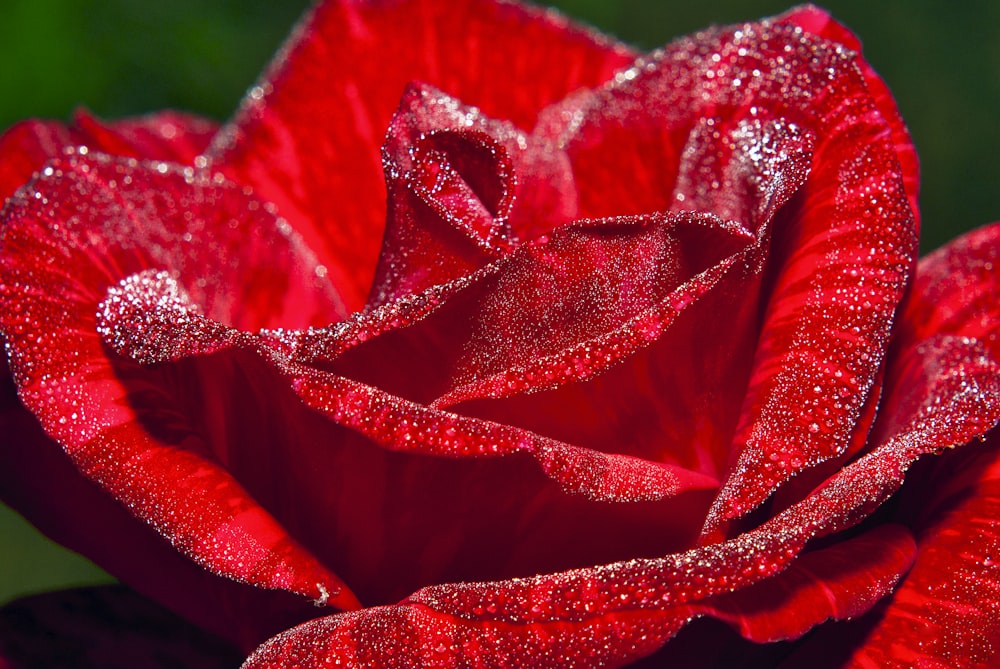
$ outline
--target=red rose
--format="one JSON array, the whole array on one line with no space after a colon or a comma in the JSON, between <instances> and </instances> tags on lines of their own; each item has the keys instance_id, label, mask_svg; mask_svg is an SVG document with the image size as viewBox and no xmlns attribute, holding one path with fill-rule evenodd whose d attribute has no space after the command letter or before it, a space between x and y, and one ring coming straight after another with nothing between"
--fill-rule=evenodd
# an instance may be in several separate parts
<instances>
[{"instance_id":1,"label":"red rose","mask_svg":"<svg viewBox=\"0 0 1000 669\"><path fill-rule=\"evenodd\" d=\"M969 234L916 266L917 159L887 88L859 55L857 39L817 8L806 7L760 23L709 30L645 57L543 11L493 0L338 1L317 7L230 124L221 127L174 112L107 124L81 114L71 126L27 121L0 139L3 239L0 251L0 325L14 388L3 396L2 497L57 540L88 555L129 585L249 651L271 634L288 629L253 651L246 667L603 667L624 665L656 652L652 666L970 666L991 661L1000 640L1000 454L995 436L982 439L1000 418L999 226ZM344 611L292 626L321 614L310 601Z\"/></svg>"}]
</instances>

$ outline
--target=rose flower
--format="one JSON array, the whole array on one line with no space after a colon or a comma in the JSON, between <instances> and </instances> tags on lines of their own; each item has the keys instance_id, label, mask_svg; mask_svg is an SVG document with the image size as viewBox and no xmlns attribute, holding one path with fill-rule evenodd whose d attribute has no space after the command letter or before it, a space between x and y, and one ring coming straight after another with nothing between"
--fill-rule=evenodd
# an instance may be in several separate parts
<instances>
[{"instance_id":1,"label":"rose flower","mask_svg":"<svg viewBox=\"0 0 1000 669\"><path fill-rule=\"evenodd\" d=\"M1 139L0 329L6 348L0 495L52 538L88 556L135 590L242 649L248 667L617 667L637 662L655 666L973 666L994 661L1000 638L1000 450L991 429L1000 417L999 227L981 228L917 263L917 159L889 91L862 57L855 37L817 8L802 7L774 19L702 32L644 56L548 12L499 0L330 0L312 11L231 121L222 126L174 112L106 123L81 113L70 125L28 120Z\"/></svg>"}]
</instances>

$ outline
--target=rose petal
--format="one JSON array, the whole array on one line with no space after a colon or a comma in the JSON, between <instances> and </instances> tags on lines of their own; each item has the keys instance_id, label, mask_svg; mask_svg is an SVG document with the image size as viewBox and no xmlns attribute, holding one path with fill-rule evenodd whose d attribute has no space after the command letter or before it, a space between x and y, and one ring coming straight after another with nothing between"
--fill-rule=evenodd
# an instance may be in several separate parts
<instances>
[{"instance_id":1,"label":"rose petal","mask_svg":"<svg viewBox=\"0 0 1000 669\"><path fill-rule=\"evenodd\" d=\"M278 416L288 430L293 425L296 436L273 443L255 440L252 460L240 463L241 481L254 480L267 491L268 507L279 509L282 522L293 528L369 601L393 601L420 585L450 578L469 578L565 568L690 545L706 497L691 494L718 482L678 467L561 444L518 429L428 408L328 372L293 362L281 334L238 332L203 317L169 277L146 271L112 287L100 308L98 328L111 348L144 364L170 363L187 388L205 388L197 395L212 396L213 382L226 386L233 377L269 389L269 407L241 420L249 436L273 429L267 416ZM530 454L562 489L595 499L629 501L630 505L599 504L564 494L519 453ZM270 376L259 361L220 351L235 348L253 352L272 364ZM334 519L330 524L315 525L316 516ZM296 489L293 503L280 491ZM576 546L571 554L562 549L569 540ZM286 389L287 385L305 402L305 407ZM306 405L332 419L324 421ZM508 455L503 463L488 459Z\"/></svg>"},{"instance_id":2,"label":"rose petal","mask_svg":"<svg viewBox=\"0 0 1000 669\"><path fill-rule=\"evenodd\" d=\"M41 121L25 121L7 130L0 139L0 202L10 196L50 159L62 156L67 147L86 146L90 149L117 155L190 164L207 146L217 127L212 121L186 114L170 111L112 122L105 124L80 110L70 125Z\"/></svg>"},{"instance_id":3,"label":"rose petal","mask_svg":"<svg viewBox=\"0 0 1000 669\"><path fill-rule=\"evenodd\" d=\"M185 667L193 669L234 666L241 654L223 641L180 619L158 605L120 586L107 586L56 592L19 599L0 608L0 665L7 669L53 669L71 665L83 669L111 669L131 667Z\"/></svg>"},{"instance_id":4,"label":"rose petal","mask_svg":"<svg viewBox=\"0 0 1000 669\"><path fill-rule=\"evenodd\" d=\"M901 577L909 570L916 556L916 546L908 530L898 525L882 525L863 534L827 548L805 553L795 560L789 568L772 578L743 589L715 597L705 604L692 606L692 613L712 616L726 621L745 638L758 643L797 639L815 626L828 620L845 620L864 614L881 599L893 591Z\"/></svg>"},{"instance_id":5,"label":"rose petal","mask_svg":"<svg viewBox=\"0 0 1000 669\"><path fill-rule=\"evenodd\" d=\"M913 296L901 318L899 348L907 348L935 334L946 334L976 338L984 344L995 358L1000 359L1000 302L996 299L1000 286L1000 224L993 224L964 235L920 261L913 289Z\"/></svg>"},{"instance_id":6,"label":"rose petal","mask_svg":"<svg viewBox=\"0 0 1000 669\"><path fill-rule=\"evenodd\" d=\"M70 128L77 145L84 145L93 150L119 156L173 162L192 165L200 154L205 151L218 129L217 124L213 121L174 111L166 111L144 116L122 119L106 123L81 110L76 113Z\"/></svg>"},{"instance_id":7,"label":"rose petal","mask_svg":"<svg viewBox=\"0 0 1000 669\"><path fill-rule=\"evenodd\" d=\"M785 572L809 539L845 529L862 519L898 489L908 468L922 455L985 433L1000 417L1000 367L983 354L983 349L966 340L943 339L915 350L923 368L937 370L904 407L908 414L899 418L900 429L888 441L834 475L820 490L757 528L734 539L658 559L644 559L498 583L462 583L425 588L398 605L364 610L312 621L269 640L250 657L244 667L314 667L337 662L412 666L433 661L438 666L507 665L530 661L533 667L564 666L575 662L619 666L653 651L688 621L697 602L756 584L767 589L767 577ZM874 552L874 564L881 565L872 584L883 594L913 556L905 537L896 530L878 530L888 534L898 554ZM832 609L849 616L873 603L870 597L855 598L851 578L837 584ZM797 633L817 621L798 619L789 631ZM774 627L749 625L769 637ZM779 591L788 584L780 575L774 583ZM784 579L795 580L795 571Z\"/></svg>"},{"instance_id":8,"label":"rose petal","mask_svg":"<svg viewBox=\"0 0 1000 669\"><path fill-rule=\"evenodd\" d=\"M790 49L799 56L785 60L799 63L793 71L773 71L780 113L816 132L818 139L810 178L786 219L776 224L767 273L774 277L741 420L734 441L740 453L706 523L706 540L716 537L726 521L745 514L765 500L776 487L803 470L846 451L855 435L867 429L860 421L877 380L897 304L901 300L916 250L915 224L893 147L892 128L882 117L858 73L854 56L806 35L776 28L768 37L768 49ZM727 78L751 76L752 63L742 63ZM765 62L781 62L775 52L754 54ZM739 47L733 44L726 55L738 57Z\"/></svg>"},{"instance_id":9,"label":"rose petal","mask_svg":"<svg viewBox=\"0 0 1000 669\"><path fill-rule=\"evenodd\" d=\"M368 309L461 277L514 249L520 242L568 221L575 213L575 192L566 156L550 143L530 137L512 125L487 118L482 113L426 85L411 85L404 94L399 111L394 117L383 150L389 205L387 225Z\"/></svg>"},{"instance_id":10,"label":"rose petal","mask_svg":"<svg viewBox=\"0 0 1000 669\"><path fill-rule=\"evenodd\" d=\"M578 88L598 85L635 57L626 47L578 27L550 12L492 0L404 0L391 3L343 0L321 4L305 21L271 69L265 81L251 91L240 114L221 135L212 153L214 163L239 182L251 185L260 196L273 202L318 254L351 311L362 308L371 285L384 219L385 194L378 147L406 84L422 80L494 117L528 128L541 108Z\"/></svg>"},{"instance_id":11,"label":"rose petal","mask_svg":"<svg viewBox=\"0 0 1000 669\"><path fill-rule=\"evenodd\" d=\"M237 347L256 352L287 376L291 386L307 405L392 450L458 457L485 457L530 452L546 472L566 489L598 500L643 501L663 499L687 490L716 485L714 480L676 466L562 444L516 428L460 416L411 402L352 379L303 366L294 361L299 332L256 335L238 331L201 315L191 298L165 273L145 272L129 277L110 289L99 309L97 329L115 351L145 365L178 360ZM624 252L612 246L601 248L601 237L594 238L596 249L583 249L584 261L570 262L569 267L590 267L589 254L634 256L626 245ZM670 257L676 250L668 243L666 252L653 257L654 272L671 272L678 259ZM667 227L650 226L651 246L662 241L659 237L673 232ZM529 265L538 261L528 249L513 256L527 259ZM551 256L566 254L567 249L552 243ZM377 357L391 365L393 359L386 354ZM527 346L528 338L516 341L514 346ZM634 279L640 272L629 271L622 274ZM686 266L695 261L686 257L680 262ZM611 290L617 298L627 289ZM482 319L496 323L504 321L495 317ZM575 241L567 244L572 258ZM705 227L712 231L714 220ZM701 244L705 248L721 244ZM552 316L539 318L552 322Z\"/></svg>"},{"instance_id":12,"label":"rose petal","mask_svg":"<svg viewBox=\"0 0 1000 669\"><path fill-rule=\"evenodd\" d=\"M94 317L108 287L133 273L153 267L177 273L207 312L230 323L253 325L329 318L330 291L311 270L316 262L263 206L223 179L162 163L144 164L131 160L76 155L50 162L37 181L10 200L5 210L4 256L0 265L0 295L5 303L0 322L21 400L39 419L46 432L62 446L85 475L96 482L195 561L218 574L266 588L285 589L348 608L357 604L350 592L277 524L224 468L231 456L217 432L227 433L224 410L207 400L200 415L180 412L186 391L173 389L166 374L146 374L133 363L117 358L101 344Z\"/></svg>"},{"instance_id":13,"label":"rose petal","mask_svg":"<svg viewBox=\"0 0 1000 669\"><path fill-rule=\"evenodd\" d=\"M0 434L4 435L0 455L0 497L50 539L93 560L144 595L156 600L201 627L225 638L247 651L277 632L314 615L313 606L303 607L301 596L244 585L211 573L178 551L151 527L135 520L128 510L95 484L84 477L60 447L47 436L33 415L18 402L13 381L8 377L0 393Z\"/></svg>"},{"instance_id":14,"label":"rose petal","mask_svg":"<svg viewBox=\"0 0 1000 669\"><path fill-rule=\"evenodd\" d=\"M948 453L932 464L933 474L924 475L930 468L921 468L914 481L903 487L899 514L909 517L917 529L918 553L916 563L878 617L859 629L823 629L788 661L787 668L815 666L817 658L835 656L840 660L838 666L855 667L877 666L901 669L916 666L940 669L947 667L985 667L995 663L1000 645L1000 624L995 613L1000 605L1000 568L996 557L1000 552L1000 452L995 434L985 448L977 445L972 453Z\"/></svg>"},{"instance_id":15,"label":"rose petal","mask_svg":"<svg viewBox=\"0 0 1000 669\"><path fill-rule=\"evenodd\" d=\"M900 148L906 139L890 100L872 89L876 79L857 54L793 25L768 21L706 32L680 41L616 77L614 84L579 102L578 121L560 136L579 184L601 183L601 189L578 187L581 214L598 216L647 209L706 209L738 220L759 234L762 277L763 324L735 435L719 435L729 443L729 478L706 522L705 542L722 538L730 521L751 511L797 473L856 448L870 411L895 309L903 294L916 250L916 223L909 205L916 171L899 163L911 154ZM771 226L751 227L756 184L732 179L736 130L747 123L778 124L815 139L808 180ZM708 406L730 406L743 385L743 367L726 367L728 387L719 393L712 377L696 375L675 382L689 393L715 398ZM715 419L716 431L734 430L731 422ZM743 293L753 298L756 286L751 280ZM742 321L729 329L745 331Z\"/></svg>"},{"instance_id":16,"label":"rose petal","mask_svg":"<svg viewBox=\"0 0 1000 669\"><path fill-rule=\"evenodd\" d=\"M917 154L908 130L904 124L889 88L866 60L859 58L855 61L862 71L868 90L880 112L891 128L893 145L902 170L903 182L916 225L920 225L920 213L918 201L919 185L919 163ZM795 25L812 34L843 45L854 52L861 53L861 43L851 31L835 20L824 9L811 5L805 5L793 9L775 19L777 23Z\"/></svg>"},{"instance_id":17,"label":"rose petal","mask_svg":"<svg viewBox=\"0 0 1000 669\"><path fill-rule=\"evenodd\" d=\"M894 515L914 526L918 543L918 560L887 608L853 653L844 653L844 666L981 666L991 661L1000 647L1000 627L995 614L1000 602L1000 522L1000 465L997 436L993 432L985 452L951 453L919 470L903 490ZM1000 320L995 297L1000 276L992 263L999 262L997 241L1000 226L993 225L968 233L921 261L896 345L898 355L888 377L887 400L875 432L890 432L914 394L913 388L927 387L927 379L946 375L958 364L947 359L932 365L919 352L950 336L971 346L973 340L997 360ZM836 631L818 637L793 658L803 667L830 643L836 643ZM950 443L961 443L959 435Z\"/></svg>"}]
</instances>

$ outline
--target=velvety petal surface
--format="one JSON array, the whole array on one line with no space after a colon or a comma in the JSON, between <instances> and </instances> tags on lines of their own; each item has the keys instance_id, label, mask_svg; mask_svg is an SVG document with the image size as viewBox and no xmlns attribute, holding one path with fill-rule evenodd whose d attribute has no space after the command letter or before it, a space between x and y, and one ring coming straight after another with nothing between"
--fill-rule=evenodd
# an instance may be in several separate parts
<instances>
[{"instance_id":1,"label":"velvety petal surface","mask_svg":"<svg viewBox=\"0 0 1000 669\"><path fill-rule=\"evenodd\" d=\"M210 155L214 164L236 180L252 186L259 196L273 202L316 252L350 311L363 307L371 285L385 218L385 194L379 150L385 131L407 84L422 81L492 116L530 130L538 110L579 88L599 85L635 57L628 48L576 26L552 13L515 3L486 0L339 0L322 4L304 20L262 82L251 90L240 113L220 136Z\"/></svg>"},{"instance_id":2,"label":"velvety petal surface","mask_svg":"<svg viewBox=\"0 0 1000 669\"><path fill-rule=\"evenodd\" d=\"M256 327L277 322L306 324L330 319L331 290L314 271L316 261L281 221L225 178L163 163L149 163L79 152L47 163L39 178L9 201L5 211L4 257L0 266L0 293L7 305L0 318L20 399L38 418L46 432L64 448L78 468L197 563L220 575L263 588L284 589L348 608L357 604L350 592L267 513L225 469L235 454L214 437L227 431L218 401L202 403L203 414L182 413L177 404L184 395L161 374L146 374L104 347L96 328L97 308L108 288L130 274L155 266L184 280L207 312L228 322Z\"/></svg>"}]
</instances>

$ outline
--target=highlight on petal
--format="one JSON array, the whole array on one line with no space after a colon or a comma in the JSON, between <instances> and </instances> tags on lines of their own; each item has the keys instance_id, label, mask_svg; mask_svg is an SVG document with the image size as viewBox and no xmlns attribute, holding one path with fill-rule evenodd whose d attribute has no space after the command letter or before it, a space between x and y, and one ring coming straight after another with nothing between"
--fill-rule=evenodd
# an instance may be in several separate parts
<instances>
[{"instance_id":1,"label":"highlight on petal","mask_svg":"<svg viewBox=\"0 0 1000 669\"><path fill-rule=\"evenodd\" d=\"M321 4L299 27L262 82L251 90L238 117L223 130L209 155L213 164L235 180L253 187L258 195L273 203L318 255L351 312L363 307L371 283L384 221L385 197L379 146L406 85L419 80L488 114L529 130L539 110L577 89L598 86L635 57L625 46L574 25L554 13L514 3L485 0L397 0L389 3L370 0L337 0Z\"/></svg>"},{"instance_id":2,"label":"highlight on petal","mask_svg":"<svg viewBox=\"0 0 1000 669\"><path fill-rule=\"evenodd\" d=\"M358 604L348 589L280 526L226 470L227 455L206 436L223 426L212 425L211 405L205 425L177 409L181 396L165 374L145 373L105 348L96 327L97 306L120 279L156 266L177 274L207 313L228 322L258 327L278 323L330 319L331 290L313 270L317 262L264 206L224 179L160 163L144 163L94 154L74 155L48 163L38 178L9 201L5 211L4 257L0 263L0 295L8 306L0 314L0 326L21 400L84 473L192 559L217 574L263 588L283 589L349 609Z\"/></svg>"}]
</instances>

